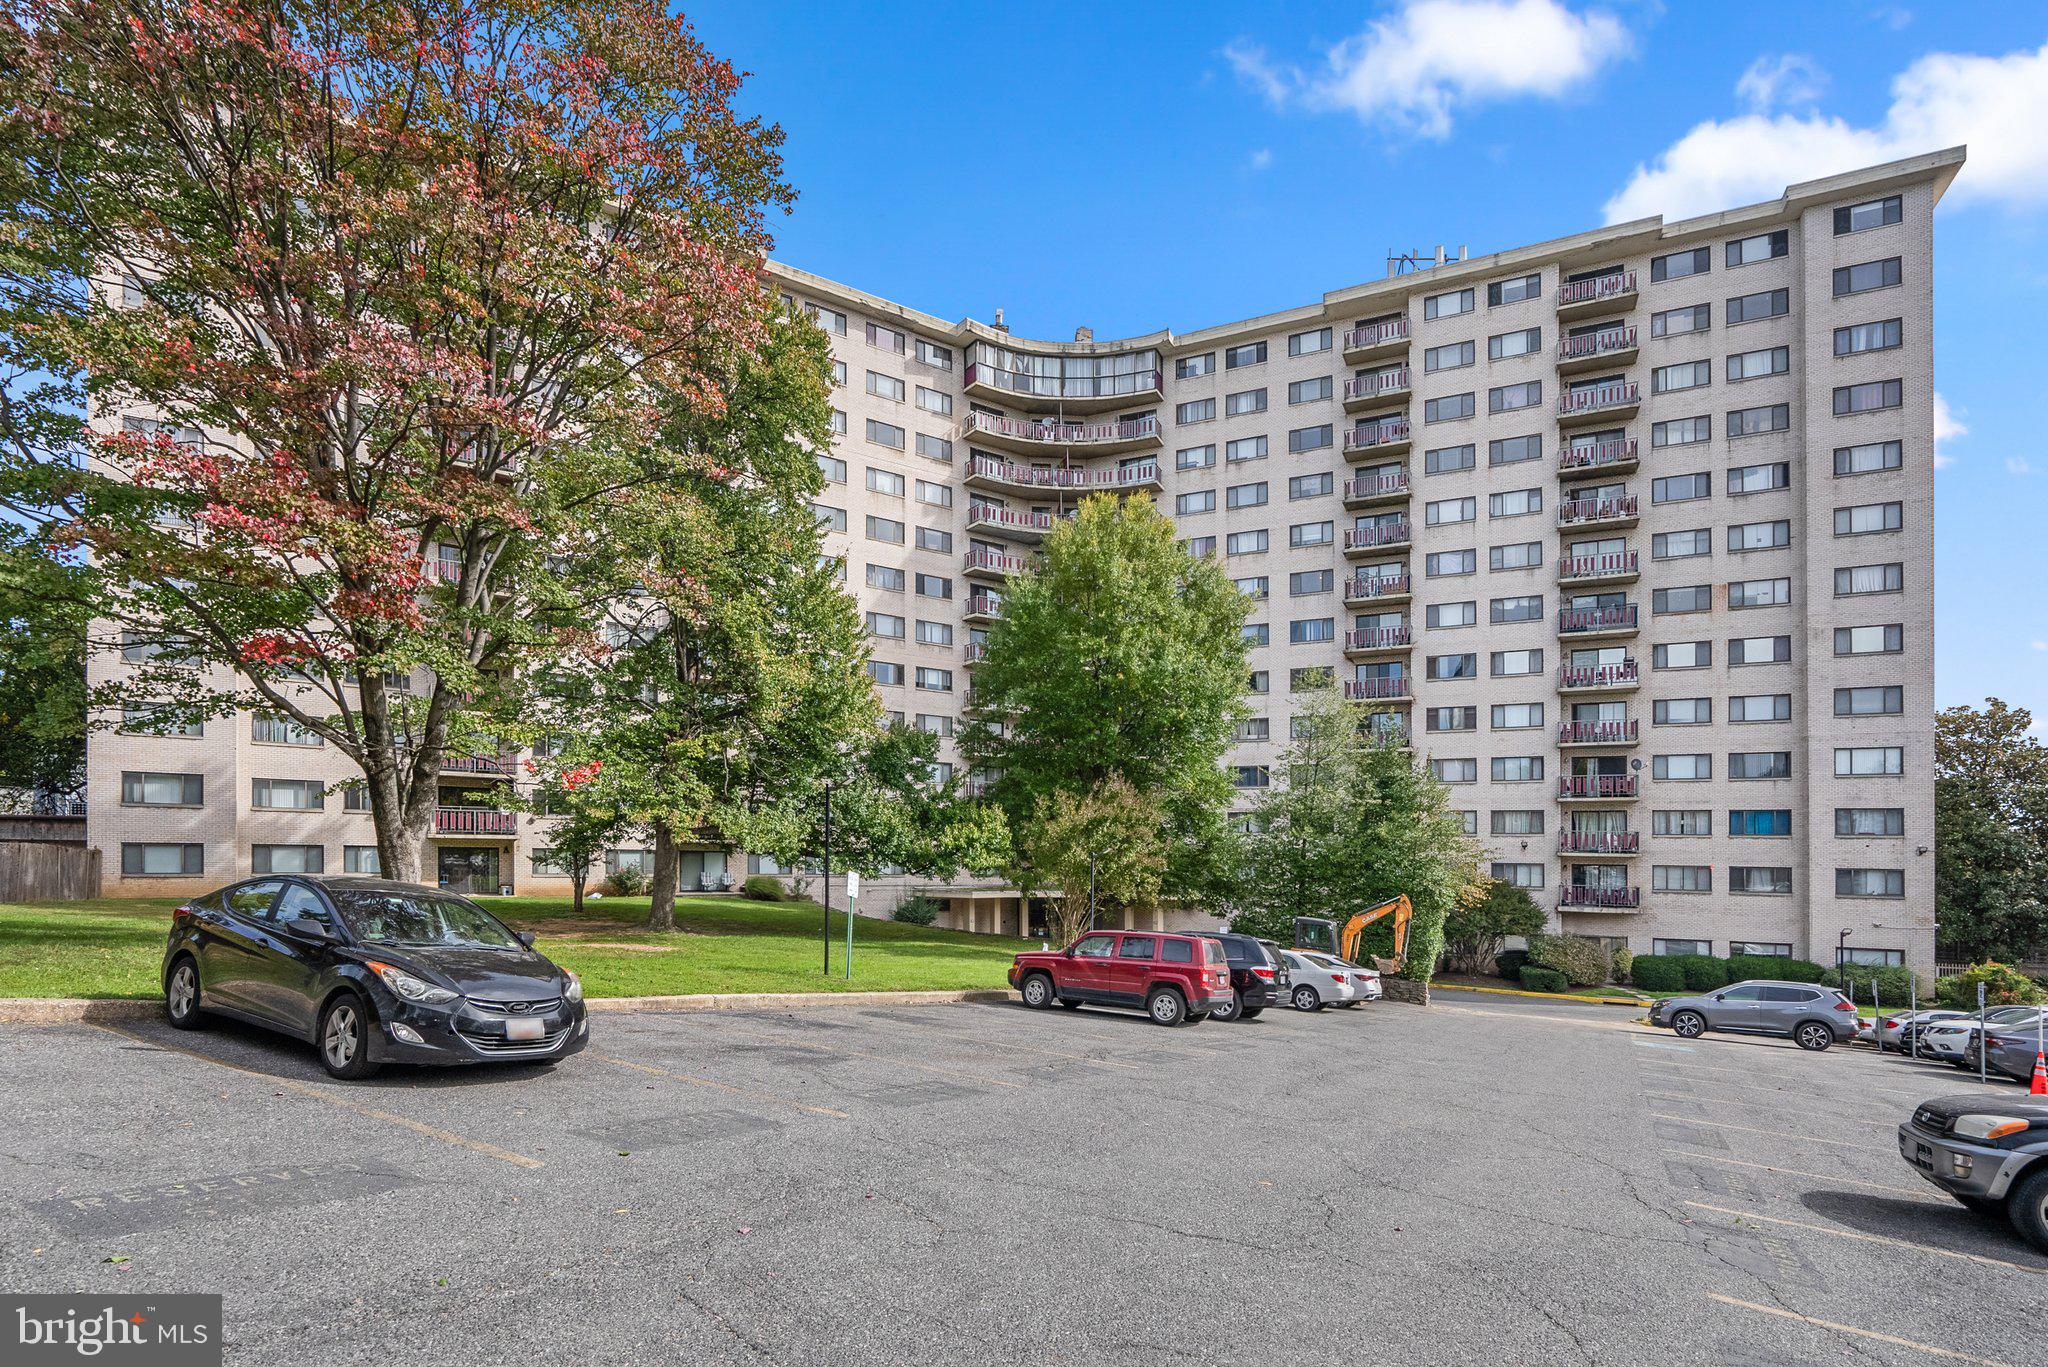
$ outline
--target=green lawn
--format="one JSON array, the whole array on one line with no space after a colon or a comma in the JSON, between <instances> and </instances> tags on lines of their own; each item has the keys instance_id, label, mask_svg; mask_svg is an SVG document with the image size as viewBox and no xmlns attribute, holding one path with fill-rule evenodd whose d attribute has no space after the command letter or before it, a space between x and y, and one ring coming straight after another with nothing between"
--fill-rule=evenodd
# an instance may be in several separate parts
<instances>
[{"instance_id":1,"label":"green lawn","mask_svg":"<svg viewBox=\"0 0 2048 1367\"><path fill-rule=\"evenodd\" d=\"M651 936L641 928L647 914L647 898L589 901L582 916L572 917L567 899L534 898L480 899L515 927L537 932L539 949L580 975L590 997L829 990L949 990L1003 988L1011 955L1034 942L855 918L854 978L843 977L845 917L833 917L833 974L822 974L821 909L814 903L773 904L736 897L679 898L677 933ZM0 906L0 997L154 997L159 991L158 975L173 899L108 900Z\"/></svg>"}]
</instances>

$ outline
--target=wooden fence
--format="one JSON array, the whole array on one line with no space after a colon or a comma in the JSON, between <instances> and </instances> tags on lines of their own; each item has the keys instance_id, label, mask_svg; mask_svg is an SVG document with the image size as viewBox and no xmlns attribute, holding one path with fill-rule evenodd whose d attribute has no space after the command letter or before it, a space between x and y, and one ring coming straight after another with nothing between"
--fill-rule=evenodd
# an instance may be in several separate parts
<instances>
[{"instance_id":1,"label":"wooden fence","mask_svg":"<svg viewBox=\"0 0 2048 1367\"><path fill-rule=\"evenodd\" d=\"M100 852L77 843L41 841L0 841L0 903L78 900L99 897L101 886Z\"/></svg>"}]
</instances>

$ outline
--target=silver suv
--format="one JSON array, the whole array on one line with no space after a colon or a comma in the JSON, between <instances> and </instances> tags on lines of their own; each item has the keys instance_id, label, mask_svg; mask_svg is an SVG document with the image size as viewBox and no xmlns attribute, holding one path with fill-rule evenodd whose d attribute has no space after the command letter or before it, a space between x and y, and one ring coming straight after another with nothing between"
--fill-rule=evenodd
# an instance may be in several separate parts
<instances>
[{"instance_id":1,"label":"silver suv","mask_svg":"<svg viewBox=\"0 0 2048 1367\"><path fill-rule=\"evenodd\" d=\"M1660 1028L1669 1027L1682 1038L1695 1038L1709 1030L1789 1037L1803 1049L1818 1051L1855 1037L1859 1020L1855 1007L1840 991L1820 985L1766 980L1750 980L1704 994L1660 1000L1651 1007L1650 1024Z\"/></svg>"}]
</instances>

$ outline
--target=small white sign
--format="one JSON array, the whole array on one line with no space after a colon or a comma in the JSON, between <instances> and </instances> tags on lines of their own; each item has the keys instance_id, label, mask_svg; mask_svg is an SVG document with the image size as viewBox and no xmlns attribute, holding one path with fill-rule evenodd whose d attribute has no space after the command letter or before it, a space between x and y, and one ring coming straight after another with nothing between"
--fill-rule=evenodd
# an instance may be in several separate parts
<instances>
[{"instance_id":1,"label":"small white sign","mask_svg":"<svg viewBox=\"0 0 2048 1367\"><path fill-rule=\"evenodd\" d=\"M860 892L860 875L856 872L849 872L846 877L845 884L846 895L849 900L857 898Z\"/></svg>"}]
</instances>

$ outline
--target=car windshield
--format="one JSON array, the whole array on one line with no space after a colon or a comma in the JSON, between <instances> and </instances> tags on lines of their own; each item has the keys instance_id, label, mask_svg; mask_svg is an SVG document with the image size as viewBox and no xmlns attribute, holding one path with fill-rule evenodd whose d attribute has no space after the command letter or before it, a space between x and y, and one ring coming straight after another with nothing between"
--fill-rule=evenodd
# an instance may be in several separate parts
<instances>
[{"instance_id":1,"label":"car windshield","mask_svg":"<svg viewBox=\"0 0 2048 1367\"><path fill-rule=\"evenodd\" d=\"M354 934L364 942L405 946L457 946L515 950L523 947L509 929L483 909L463 899L427 892L357 890L331 890L331 895Z\"/></svg>"}]
</instances>

